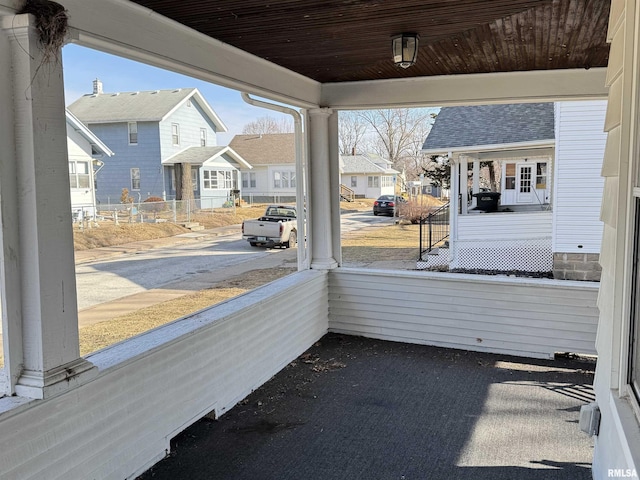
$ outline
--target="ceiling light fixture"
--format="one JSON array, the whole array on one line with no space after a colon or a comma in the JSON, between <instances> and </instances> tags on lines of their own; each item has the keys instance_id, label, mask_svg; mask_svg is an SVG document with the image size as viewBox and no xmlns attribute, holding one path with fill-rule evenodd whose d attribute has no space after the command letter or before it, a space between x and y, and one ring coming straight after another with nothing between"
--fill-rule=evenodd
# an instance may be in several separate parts
<instances>
[{"instance_id":1,"label":"ceiling light fixture","mask_svg":"<svg viewBox=\"0 0 640 480\"><path fill-rule=\"evenodd\" d=\"M396 35L392 37L392 54L394 63L398 66L405 69L415 64L417 56L418 48L419 35L414 33L401 33L403 34Z\"/></svg>"}]
</instances>

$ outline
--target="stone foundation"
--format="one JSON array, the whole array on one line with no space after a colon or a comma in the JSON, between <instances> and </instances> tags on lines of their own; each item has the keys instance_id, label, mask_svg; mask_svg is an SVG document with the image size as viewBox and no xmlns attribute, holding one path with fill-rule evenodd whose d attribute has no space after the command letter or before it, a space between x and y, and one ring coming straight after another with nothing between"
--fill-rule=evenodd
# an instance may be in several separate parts
<instances>
[{"instance_id":1,"label":"stone foundation","mask_svg":"<svg viewBox=\"0 0 640 480\"><path fill-rule=\"evenodd\" d=\"M555 279L592 281L600 281L601 273L601 267L599 263L599 254L585 253L553 253L553 274Z\"/></svg>"}]
</instances>

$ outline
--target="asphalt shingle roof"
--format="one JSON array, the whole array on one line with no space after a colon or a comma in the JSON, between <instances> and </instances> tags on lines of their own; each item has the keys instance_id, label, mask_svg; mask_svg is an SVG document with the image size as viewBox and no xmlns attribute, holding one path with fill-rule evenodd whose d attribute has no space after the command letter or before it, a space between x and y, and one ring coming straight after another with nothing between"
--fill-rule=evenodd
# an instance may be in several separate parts
<instances>
[{"instance_id":1,"label":"asphalt shingle roof","mask_svg":"<svg viewBox=\"0 0 640 480\"><path fill-rule=\"evenodd\" d=\"M252 165L289 164L295 164L295 138L293 133L284 133L280 134L267 134L235 135L229 145L232 148L248 162Z\"/></svg>"},{"instance_id":2,"label":"asphalt shingle roof","mask_svg":"<svg viewBox=\"0 0 640 480\"><path fill-rule=\"evenodd\" d=\"M175 107L195 92L196 88L184 88L180 89L114 93L88 94L81 97L67 108L85 124L133 121L160 121Z\"/></svg>"},{"instance_id":3,"label":"asphalt shingle roof","mask_svg":"<svg viewBox=\"0 0 640 480\"><path fill-rule=\"evenodd\" d=\"M450 150L459 147L467 147L485 145L497 145L548 140L554 140L554 103L532 103L525 104L491 105L452 107L443 107L438 115L432 128L423 145L423 150Z\"/></svg>"},{"instance_id":4,"label":"asphalt shingle roof","mask_svg":"<svg viewBox=\"0 0 640 480\"><path fill-rule=\"evenodd\" d=\"M387 166L386 167L379 165L367 156L363 155L340 155L342 174L361 173L385 173L394 174L399 172ZM380 160L378 163L386 165L388 163L379 157L375 158Z\"/></svg>"},{"instance_id":5,"label":"asphalt shingle roof","mask_svg":"<svg viewBox=\"0 0 640 480\"><path fill-rule=\"evenodd\" d=\"M217 155L228 147L222 146L215 146L203 147L195 146L186 149L179 153L174 155L163 163L172 163L174 164L179 163L202 164L207 160Z\"/></svg>"}]
</instances>

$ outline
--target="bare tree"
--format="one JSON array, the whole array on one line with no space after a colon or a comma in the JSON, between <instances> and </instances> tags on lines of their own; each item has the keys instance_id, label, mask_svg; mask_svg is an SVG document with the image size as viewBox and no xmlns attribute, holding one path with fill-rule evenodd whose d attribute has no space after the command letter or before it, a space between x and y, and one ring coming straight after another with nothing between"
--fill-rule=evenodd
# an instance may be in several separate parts
<instances>
[{"instance_id":1,"label":"bare tree","mask_svg":"<svg viewBox=\"0 0 640 480\"><path fill-rule=\"evenodd\" d=\"M278 119L268 116L263 116L245 125L242 132L244 134L266 134L289 133L293 133L293 126L292 121L284 117Z\"/></svg>"},{"instance_id":2,"label":"bare tree","mask_svg":"<svg viewBox=\"0 0 640 480\"><path fill-rule=\"evenodd\" d=\"M358 113L367 123L374 135L375 140L374 147L378 154L391 161L397 170L409 169L411 174L419 174L420 169L416 167L422 163L421 144L425 139L434 119L433 110L429 109L415 109L404 108L400 109L394 109L363 111Z\"/></svg>"},{"instance_id":3,"label":"bare tree","mask_svg":"<svg viewBox=\"0 0 640 480\"><path fill-rule=\"evenodd\" d=\"M364 140L368 129L368 124L358 112L354 111L341 111L339 114L339 146L340 154L345 155L354 155L358 153L366 153Z\"/></svg>"}]
</instances>

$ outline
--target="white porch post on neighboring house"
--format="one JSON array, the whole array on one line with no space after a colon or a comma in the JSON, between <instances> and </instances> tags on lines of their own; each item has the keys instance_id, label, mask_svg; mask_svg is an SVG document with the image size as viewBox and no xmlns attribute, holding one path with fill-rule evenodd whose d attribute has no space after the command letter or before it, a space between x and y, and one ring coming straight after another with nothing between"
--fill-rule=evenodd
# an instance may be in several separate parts
<instances>
[{"instance_id":1,"label":"white porch post on neighboring house","mask_svg":"<svg viewBox=\"0 0 640 480\"><path fill-rule=\"evenodd\" d=\"M338 182L339 174L337 124L338 113L330 109L322 108L308 110L309 126L309 149L310 211L310 223L313 227L310 232L311 240L311 269L331 269L339 266L334 249L340 243L339 235L339 186Z\"/></svg>"},{"instance_id":2,"label":"white porch post on neighboring house","mask_svg":"<svg viewBox=\"0 0 640 480\"><path fill-rule=\"evenodd\" d=\"M450 266L453 267L457 257L457 221L459 213L460 173L459 175L460 167L458 162L459 158L456 154L456 156L450 156L450 167L451 171L450 186L450 213L449 218L450 226L449 239L450 247L449 256Z\"/></svg>"},{"instance_id":3,"label":"white porch post on neighboring house","mask_svg":"<svg viewBox=\"0 0 640 480\"><path fill-rule=\"evenodd\" d=\"M47 398L68 389L80 381L80 373L87 377L97 373L94 366L80 357L78 338L78 321L65 116L64 93L60 50L51 62L43 63L43 55L31 16L21 15L0 18L3 39L2 62L10 73L12 88L2 84L2 117L13 115L12 121L4 125L13 125L15 150L3 147L0 191L2 208L2 258L4 288L2 292L4 325L10 327L6 356L11 373L10 389L19 395L31 398Z\"/></svg>"},{"instance_id":4,"label":"white porch post on neighboring house","mask_svg":"<svg viewBox=\"0 0 640 480\"><path fill-rule=\"evenodd\" d=\"M460 181L461 207L461 214L465 216L468 212L468 158L462 155L459 157L460 163Z\"/></svg>"},{"instance_id":5,"label":"white porch post on neighboring house","mask_svg":"<svg viewBox=\"0 0 640 480\"><path fill-rule=\"evenodd\" d=\"M472 190L472 194L475 194L479 193L479 187L480 165L480 160L474 157L473 162L473 171ZM472 196L472 205L471 203L472 208L477 208L477 197Z\"/></svg>"}]
</instances>

